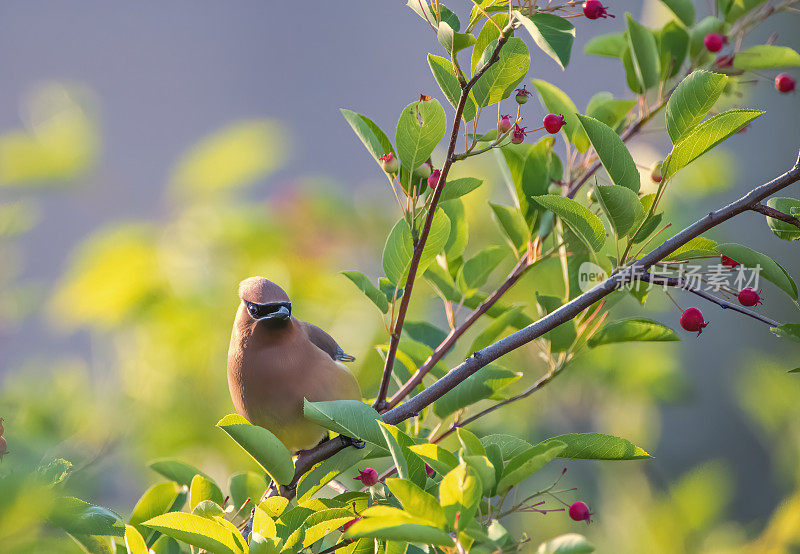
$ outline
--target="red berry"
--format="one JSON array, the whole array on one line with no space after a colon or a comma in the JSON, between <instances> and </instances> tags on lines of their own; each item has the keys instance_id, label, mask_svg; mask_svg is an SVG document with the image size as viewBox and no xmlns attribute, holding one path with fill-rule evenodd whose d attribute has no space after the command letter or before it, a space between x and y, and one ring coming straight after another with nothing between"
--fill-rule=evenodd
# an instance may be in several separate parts
<instances>
[{"instance_id":1,"label":"red berry","mask_svg":"<svg viewBox=\"0 0 800 554\"><path fill-rule=\"evenodd\" d=\"M545 129L548 133L553 134L558 133L561 129L566 123L563 115L549 114L543 118L543 125Z\"/></svg>"},{"instance_id":2,"label":"red berry","mask_svg":"<svg viewBox=\"0 0 800 554\"><path fill-rule=\"evenodd\" d=\"M731 268L735 268L740 265L739 262L736 261L731 258L724 255L721 255L721 264L726 267Z\"/></svg>"},{"instance_id":3,"label":"red berry","mask_svg":"<svg viewBox=\"0 0 800 554\"><path fill-rule=\"evenodd\" d=\"M715 65L720 68L732 67L734 60L734 54L730 54L728 55L722 55L718 56L715 62Z\"/></svg>"},{"instance_id":4,"label":"red berry","mask_svg":"<svg viewBox=\"0 0 800 554\"><path fill-rule=\"evenodd\" d=\"M704 44L707 50L711 52L719 52L727 42L728 40L726 36L719 33L710 33L705 36L704 40Z\"/></svg>"},{"instance_id":5,"label":"red berry","mask_svg":"<svg viewBox=\"0 0 800 554\"><path fill-rule=\"evenodd\" d=\"M738 297L739 302L744 306L753 306L761 302L760 294L751 287L746 287L739 292Z\"/></svg>"},{"instance_id":6,"label":"red berry","mask_svg":"<svg viewBox=\"0 0 800 554\"><path fill-rule=\"evenodd\" d=\"M433 477L435 474L435 472L431 466L427 463L425 463L425 467L426 473L428 477Z\"/></svg>"},{"instance_id":7,"label":"red berry","mask_svg":"<svg viewBox=\"0 0 800 554\"><path fill-rule=\"evenodd\" d=\"M388 153L383 156L379 158L379 160L383 169L386 173L393 174L397 172L399 168L399 165L396 157L392 153Z\"/></svg>"},{"instance_id":8,"label":"red berry","mask_svg":"<svg viewBox=\"0 0 800 554\"><path fill-rule=\"evenodd\" d=\"M1 435L0 437L0 461L7 453L7 444L5 439Z\"/></svg>"},{"instance_id":9,"label":"red berry","mask_svg":"<svg viewBox=\"0 0 800 554\"><path fill-rule=\"evenodd\" d=\"M683 312L680 318L680 324L686 331L693 332L697 331L699 336L704 328L709 324L704 321L703 315L698 308L689 308Z\"/></svg>"},{"instance_id":10,"label":"red berry","mask_svg":"<svg viewBox=\"0 0 800 554\"><path fill-rule=\"evenodd\" d=\"M359 475L353 479L359 480L366 486L372 486L379 482L379 478L378 474L375 469L371 468L367 468L364 470L359 470Z\"/></svg>"},{"instance_id":11,"label":"red berry","mask_svg":"<svg viewBox=\"0 0 800 554\"><path fill-rule=\"evenodd\" d=\"M608 13L608 8L602 4L599 0L586 0L583 4L583 14L589 19L594 20L599 18L616 17L613 15Z\"/></svg>"},{"instance_id":12,"label":"red berry","mask_svg":"<svg viewBox=\"0 0 800 554\"><path fill-rule=\"evenodd\" d=\"M525 136L528 131L525 131L526 127L521 127L517 124L515 124L514 129L512 135L511 142L514 144L520 144L525 141Z\"/></svg>"},{"instance_id":13,"label":"red berry","mask_svg":"<svg viewBox=\"0 0 800 554\"><path fill-rule=\"evenodd\" d=\"M522 88L515 89L516 94L515 99L517 103L521 105L526 103L528 100L528 98L532 93L523 86Z\"/></svg>"},{"instance_id":14,"label":"red berry","mask_svg":"<svg viewBox=\"0 0 800 554\"><path fill-rule=\"evenodd\" d=\"M503 115L499 117L497 127L500 134L505 133L511 129L513 125L510 115Z\"/></svg>"},{"instance_id":15,"label":"red berry","mask_svg":"<svg viewBox=\"0 0 800 554\"><path fill-rule=\"evenodd\" d=\"M441 171L439 169L435 169L428 178L427 181L428 186L433 189L440 185L444 185L445 183L443 180L440 184Z\"/></svg>"},{"instance_id":16,"label":"red berry","mask_svg":"<svg viewBox=\"0 0 800 554\"><path fill-rule=\"evenodd\" d=\"M779 92L784 93L790 92L794 90L796 82L788 73L782 73L777 75L775 79L775 87Z\"/></svg>"},{"instance_id":17,"label":"red berry","mask_svg":"<svg viewBox=\"0 0 800 554\"><path fill-rule=\"evenodd\" d=\"M345 532L355 523L361 519L362 518L356 517L342 525L342 531Z\"/></svg>"},{"instance_id":18,"label":"red berry","mask_svg":"<svg viewBox=\"0 0 800 554\"><path fill-rule=\"evenodd\" d=\"M572 504L569 508L569 517L575 521L585 521L588 523L592 522L590 518L593 514L591 513L587 504L579 501Z\"/></svg>"}]
</instances>

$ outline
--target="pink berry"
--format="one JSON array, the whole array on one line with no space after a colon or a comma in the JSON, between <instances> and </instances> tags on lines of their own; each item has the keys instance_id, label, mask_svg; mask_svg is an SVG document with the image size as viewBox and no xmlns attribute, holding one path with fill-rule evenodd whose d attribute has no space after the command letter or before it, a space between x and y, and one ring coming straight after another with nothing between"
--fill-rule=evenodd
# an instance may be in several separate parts
<instances>
[{"instance_id":1,"label":"pink berry","mask_svg":"<svg viewBox=\"0 0 800 554\"><path fill-rule=\"evenodd\" d=\"M583 4L583 14L589 19L594 20L599 18L616 17L608 12L608 8L602 4L599 0L586 0Z\"/></svg>"},{"instance_id":2,"label":"pink berry","mask_svg":"<svg viewBox=\"0 0 800 554\"><path fill-rule=\"evenodd\" d=\"M731 268L735 268L739 266L740 264L736 261L731 258L724 255L721 255L721 264L725 267Z\"/></svg>"},{"instance_id":3,"label":"pink berry","mask_svg":"<svg viewBox=\"0 0 800 554\"><path fill-rule=\"evenodd\" d=\"M357 517L353 519L348 521L342 525L342 531L345 532L355 523L361 519L361 518Z\"/></svg>"},{"instance_id":4,"label":"pink berry","mask_svg":"<svg viewBox=\"0 0 800 554\"><path fill-rule=\"evenodd\" d=\"M726 55L719 55L715 61L715 65L720 68L732 67L735 56L734 54L730 54Z\"/></svg>"},{"instance_id":5,"label":"pink berry","mask_svg":"<svg viewBox=\"0 0 800 554\"><path fill-rule=\"evenodd\" d=\"M523 86L522 88L515 89L516 94L515 99L517 103L521 105L526 103L528 100L528 98L532 93Z\"/></svg>"},{"instance_id":6,"label":"pink berry","mask_svg":"<svg viewBox=\"0 0 800 554\"><path fill-rule=\"evenodd\" d=\"M775 79L775 89L782 93L787 93L793 91L795 88L796 81L788 74L786 73L782 73L777 75Z\"/></svg>"},{"instance_id":7,"label":"pink berry","mask_svg":"<svg viewBox=\"0 0 800 554\"><path fill-rule=\"evenodd\" d=\"M686 331L693 332L697 331L699 336L704 328L708 325L699 309L691 307L685 310L680 317L680 324Z\"/></svg>"},{"instance_id":8,"label":"pink berry","mask_svg":"<svg viewBox=\"0 0 800 554\"><path fill-rule=\"evenodd\" d=\"M549 114L543 118L543 125L545 129L548 133L553 134L558 133L561 129L566 123L563 115Z\"/></svg>"},{"instance_id":9,"label":"pink berry","mask_svg":"<svg viewBox=\"0 0 800 554\"><path fill-rule=\"evenodd\" d=\"M526 127L521 127L517 124L515 124L512 135L511 142L514 144L521 144L525 139L525 135L530 131L525 131Z\"/></svg>"},{"instance_id":10,"label":"pink berry","mask_svg":"<svg viewBox=\"0 0 800 554\"><path fill-rule=\"evenodd\" d=\"M652 166L651 171L651 180L656 183L660 183L663 179L662 168L662 162L658 162Z\"/></svg>"},{"instance_id":11,"label":"pink berry","mask_svg":"<svg viewBox=\"0 0 800 554\"><path fill-rule=\"evenodd\" d=\"M740 291L738 295L738 299L741 304L748 307L761 303L761 299L759 293L751 287L746 287Z\"/></svg>"},{"instance_id":12,"label":"pink berry","mask_svg":"<svg viewBox=\"0 0 800 554\"><path fill-rule=\"evenodd\" d=\"M594 515L591 513L587 504L579 501L572 504L569 508L569 517L575 521L585 521L590 524L591 520L591 516Z\"/></svg>"},{"instance_id":13,"label":"pink berry","mask_svg":"<svg viewBox=\"0 0 800 554\"><path fill-rule=\"evenodd\" d=\"M383 169L386 173L393 174L397 172L399 168L399 164L396 157L392 153L388 153L378 159L380 160Z\"/></svg>"},{"instance_id":14,"label":"pink berry","mask_svg":"<svg viewBox=\"0 0 800 554\"><path fill-rule=\"evenodd\" d=\"M432 189L435 189L437 186L446 184L443 180L440 184L441 170L435 169L428 178L427 181L428 186Z\"/></svg>"},{"instance_id":15,"label":"pink berry","mask_svg":"<svg viewBox=\"0 0 800 554\"><path fill-rule=\"evenodd\" d=\"M719 52L727 42L728 40L726 36L719 33L710 33L705 36L704 40L704 44L707 50L711 52Z\"/></svg>"},{"instance_id":16,"label":"pink berry","mask_svg":"<svg viewBox=\"0 0 800 554\"><path fill-rule=\"evenodd\" d=\"M359 470L359 475L353 479L359 480L366 486L372 486L379 482L379 478L378 474L375 469L371 468L367 468L363 470Z\"/></svg>"},{"instance_id":17,"label":"pink berry","mask_svg":"<svg viewBox=\"0 0 800 554\"><path fill-rule=\"evenodd\" d=\"M511 115L503 115L499 117L497 127L500 134L508 132L512 128L513 124L511 120Z\"/></svg>"},{"instance_id":18,"label":"pink berry","mask_svg":"<svg viewBox=\"0 0 800 554\"><path fill-rule=\"evenodd\" d=\"M425 463L425 467L426 473L428 477L433 477L435 474L435 472L431 466L427 463Z\"/></svg>"}]
</instances>

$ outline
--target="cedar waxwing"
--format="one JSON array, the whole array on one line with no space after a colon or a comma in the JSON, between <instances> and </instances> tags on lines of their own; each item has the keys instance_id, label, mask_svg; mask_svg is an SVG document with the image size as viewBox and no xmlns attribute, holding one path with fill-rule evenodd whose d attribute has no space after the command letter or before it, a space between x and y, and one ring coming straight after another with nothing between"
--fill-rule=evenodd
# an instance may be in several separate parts
<instances>
[{"instance_id":1,"label":"cedar waxwing","mask_svg":"<svg viewBox=\"0 0 800 554\"><path fill-rule=\"evenodd\" d=\"M292 316L290 300L285 292L276 284L262 277L250 277L239 284L240 303L233 326L228 355L227 370L229 388L236 411L252 423L266 428L279 438L290 451L304 450L314 446L327 436L326 430L304 418L302 400L323 401L345 399L361 399L359 384L342 362L355 360L352 356L345 354L333 338L317 326L301 321Z\"/></svg>"}]
</instances>

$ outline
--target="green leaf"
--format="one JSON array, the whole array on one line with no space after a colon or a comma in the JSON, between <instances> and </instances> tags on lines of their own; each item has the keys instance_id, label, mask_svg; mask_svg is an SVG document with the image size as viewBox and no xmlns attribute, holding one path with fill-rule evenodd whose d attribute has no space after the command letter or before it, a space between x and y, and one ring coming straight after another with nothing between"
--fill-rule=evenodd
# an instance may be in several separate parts
<instances>
[{"instance_id":1,"label":"green leaf","mask_svg":"<svg viewBox=\"0 0 800 554\"><path fill-rule=\"evenodd\" d=\"M482 495L486 497L494 496L494 490L497 480L497 475L495 467L488 457L484 455L470 455L464 454L463 460L478 476L482 486Z\"/></svg>"},{"instance_id":2,"label":"green leaf","mask_svg":"<svg viewBox=\"0 0 800 554\"><path fill-rule=\"evenodd\" d=\"M446 118L444 110L436 99L415 101L404 108L398 121L395 140L398 155L402 167L406 169L409 175L420 165L430 157L434 149L444 136L446 129ZM409 185L405 181L404 186Z\"/></svg>"},{"instance_id":3,"label":"green leaf","mask_svg":"<svg viewBox=\"0 0 800 554\"><path fill-rule=\"evenodd\" d=\"M210 500L221 506L224 500L222 492L218 485L212 480L208 479L201 475L195 475L190 486L189 499L190 510L193 510L201 502L205 500Z\"/></svg>"},{"instance_id":4,"label":"green leaf","mask_svg":"<svg viewBox=\"0 0 800 554\"><path fill-rule=\"evenodd\" d=\"M143 523L143 525L156 530L179 541L219 554L239 554L245 551L242 547L242 539L218 522L197 515L180 512L169 512L155 517Z\"/></svg>"},{"instance_id":5,"label":"green leaf","mask_svg":"<svg viewBox=\"0 0 800 554\"><path fill-rule=\"evenodd\" d=\"M435 471L443 475L447 473L458 465L459 461L451 452L437 445L436 444L422 444L410 445L409 449L430 465Z\"/></svg>"},{"instance_id":6,"label":"green leaf","mask_svg":"<svg viewBox=\"0 0 800 554\"><path fill-rule=\"evenodd\" d=\"M144 539L137 529L130 525L126 525L124 535L125 545L129 554L148 554L148 549Z\"/></svg>"},{"instance_id":7,"label":"green leaf","mask_svg":"<svg viewBox=\"0 0 800 554\"><path fill-rule=\"evenodd\" d=\"M688 27L694 23L695 12L692 0L661 0L663 4L667 6L684 25Z\"/></svg>"},{"instance_id":8,"label":"green leaf","mask_svg":"<svg viewBox=\"0 0 800 554\"><path fill-rule=\"evenodd\" d=\"M361 449L347 448L338 452L315 467L303 476L297 486L296 495L300 503L304 502L312 498L312 496L340 474L352 468L373 451L373 447L369 446Z\"/></svg>"},{"instance_id":9,"label":"green leaf","mask_svg":"<svg viewBox=\"0 0 800 554\"><path fill-rule=\"evenodd\" d=\"M474 339L470 347L469 352L476 352L488 346L497 340L509 326L514 326L517 319L522 314L523 310L522 306L513 306L492 320L492 322Z\"/></svg>"},{"instance_id":10,"label":"green leaf","mask_svg":"<svg viewBox=\"0 0 800 554\"><path fill-rule=\"evenodd\" d=\"M466 177L447 181L443 190L440 196L440 203L459 198L473 191L483 184L483 180L472 177Z\"/></svg>"},{"instance_id":11,"label":"green leaf","mask_svg":"<svg viewBox=\"0 0 800 554\"><path fill-rule=\"evenodd\" d=\"M532 83L536 89L545 108L551 113L559 114L564 116L566 123L562 130L566 135L571 143L573 143L579 152L585 152L588 148L590 144L589 139L577 118L578 110L574 103L564 92L554 85L545 81L537 79L533 79Z\"/></svg>"},{"instance_id":12,"label":"green leaf","mask_svg":"<svg viewBox=\"0 0 800 554\"><path fill-rule=\"evenodd\" d=\"M569 320L544 334L545 338L550 341L550 350L553 352L562 352L568 350L572 345L577 337L574 320ZM552 296L540 295L536 293L537 302L543 315L551 313L562 306L562 299Z\"/></svg>"},{"instance_id":13,"label":"green leaf","mask_svg":"<svg viewBox=\"0 0 800 554\"><path fill-rule=\"evenodd\" d=\"M508 239L510 245L515 252L521 252L526 246L531 234L526 222L517 208L504 206L496 204L489 203L492 210L493 216L503 232Z\"/></svg>"},{"instance_id":14,"label":"green leaf","mask_svg":"<svg viewBox=\"0 0 800 554\"><path fill-rule=\"evenodd\" d=\"M240 446L277 482L281 484L288 484L294 476L294 467L290 453L280 440L266 429L251 424L243 417L237 414L229 414L220 420L216 425L224 431Z\"/></svg>"},{"instance_id":15,"label":"green leaf","mask_svg":"<svg viewBox=\"0 0 800 554\"><path fill-rule=\"evenodd\" d=\"M389 305L386 295L381 290L374 286L366 275L354 270L341 272L346 277L362 291L378 308L383 313L388 313Z\"/></svg>"},{"instance_id":16,"label":"green leaf","mask_svg":"<svg viewBox=\"0 0 800 554\"><path fill-rule=\"evenodd\" d=\"M530 443L516 436L503 434L487 435L481 438L481 443L487 448L487 453L492 445L496 445L500 451L502 460L509 460L526 451L532 447Z\"/></svg>"},{"instance_id":17,"label":"green leaf","mask_svg":"<svg viewBox=\"0 0 800 554\"><path fill-rule=\"evenodd\" d=\"M176 500L181 493L181 486L174 482L168 482L155 485L146 490L134 507L129 520L129 524L137 528L140 532L142 531L141 524L148 519L167 512L172 508Z\"/></svg>"},{"instance_id":18,"label":"green leaf","mask_svg":"<svg viewBox=\"0 0 800 554\"><path fill-rule=\"evenodd\" d=\"M500 34L499 28L504 28L508 22L508 13L500 13L491 17L484 25L478 36L475 44L471 53L471 72L474 74L479 63L487 47L499 38Z\"/></svg>"},{"instance_id":19,"label":"green leaf","mask_svg":"<svg viewBox=\"0 0 800 554\"><path fill-rule=\"evenodd\" d=\"M445 96L455 109L459 102L462 89L457 77L453 69L451 61L445 58L429 54L428 59L429 65L433 75ZM476 108L474 99L471 91L464 106L462 116L466 122L472 121L476 114ZM452 183L448 182L448 186Z\"/></svg>"},{"instance_id":20,"label":"green leaf","mask_svg":"<svg viewBox=\"0 0 800 554\"><path fill-rule=\"evenodd\" d=\"M474 85L472 90L477 106L482 107L492 105L508 97L522 80L527 72L530 64L530 55L527 47L522 39L511 37L500 50L498 61L484 72ZM498 41L493 41L485 49L476 67L476 73L487 64Z\"/></svg>"},{"instance_id":21,"label":"green leaf","mask_svg":"<svg viewBox=\"0 0 800 554\"><path fill-rule=\"evenodd\" d=\"M558 458L571 459L614 460L630 460L652 458L648 453L628 440L610 435L595 433L576 433L557 436L541 442L536 446L544 446L553 441L565 444L566 448L558 454Z\"/></svg>"},{"instance_id":22,"label":"green leaf","mask_svg":"<svg viewBox=\"0 0 800 554\"><path fill-rule=\"evenodd\" d=\"M444 476L439 484L439 500L446 516L448 527L455 529L456 516L458 513L458 525L457 530L462 530L472 521L477 511L482 494L482 485L478 476L474 469L463 462Z\"/></svg>"},{"instance_id":23,"label":"green leaf","mask_svg":"<svg viewBox=\"0 0 800 554\"><path fill-rule=\"evenodd\" d=\"M715 115L684 136L673 148L671 153L664 162L662 172L664 180L668 179L690 163L709 150L716 146L764 113L763 111L740 109L742 110L731 110Z\"/></svg>"},{"instance_id":24,"label":"green leaf","mask_svg":"<svg viewBox=\"0 0 800 554\"><path fill-rule=\"evenodd\" d=\"M209 479L210 477L195 467L191 465L175 459L169 458L160 458L150 462L148 465L151 469L170 480L177 482L181 485L190 486L195 475L199 474Z\"/></svg>"},{"instance_id":25,"label":"green leaf","mask_svg":"<svg viewBox=\"0 0 800 554\"><path fill-rule=\"evenodd\" d=\"M502 495L508 492L508 490L526 479L544 467L548 462L557 457L566 449L566 444L560 442L556 440L552 440L542 444L536 445L519 454L510 460L504 469L502 477L497 486L497 492Z\"/></svg>"},{"instance_id":26,"label":"green leaf","mask_svg":"<svg viewBox=\"0 0 800 554\"><path fill-rule=\"evenodd\" d=\"M456 53L472 45L476 42L476 38L472 34L466 33L458 33L445 21L441 21L438 26L437 37L440 44L451 54Z\"/></svg>"},{"instance_id":27,"label":"green leaf","mask_svg":"<svg viewBox=\"0 0 800 554\"><path fill-rule=\"evenodd\" d=\"M393 461L398 470L398 476L404 479L409 479L416 484L421 487L425 486L427 479L427 474L422 459L413 452L410 448L415 442L410 437L395 426L379 420L380 430L384 438L384 445L388 446Z\"/></svg>"},{"instance_id":28,"label":"green leaf","mask_svg":"<svg viewBox=\"0 0 800 554\"><path fill-rule=\"evenodd\" d=\"M627 28L627 36L634 72L640 85L646 90L657 85L661 79L660 57L655 36L651 30L635 21L631 15L626 12Z\"/></svg>"},{"instance_id":29,"label":"green leaf","mask_svg":"<svg viewBox=\"0 0 800 554\"><path fill-rule=\"evenodd\" d=\"M225 512L219 504L211 500L201 500L192 510L193 514L212 519L225 517Z\"/></svg>"},{"instance_id":30,"label":"green leaf","mask_svg":"<svg viewBox=\"0 0 800 554\"><path fill-rule=\"evenodd\" d=\"M435 29L438 21L443 21L447 23L456 31L460 30L460 21L456 15L443 5L437 2L438 10L433 9L427 0L408 0L406 4L410 8Z\"/></svg>"},{"instance_id":31,"label":"green leaf","mask_svg":"<svg viewBox=\"0 0 800 554\"><path fill-rule=\"evenodd\" d=\"M482 287L486 282L491 274L503 260L507 256L508 252L505 248L498 246L489 246L465 262L459 269L459 275L457 279L458 284L463 284L467 290L476 289Z\"/></svg>"},{"instance_id":32,"label":"green leaf","mask_svg":"<svg viewBox=\"0 0 800 554\"><path fill-rule=\"evenodd\" d=\"M456 430L456 434L465 455L478 455L482 456L486 454L486 449L475 434L463 427L458 427Z\"/></svg>"},{"instance_id":33,"label":"green leaf","mask_svg":"<svg viewBox=\"0 0 800 554\"><path fill-rule=\"evenodd\" d=\"M693 130L703 119L723 92L728 80L727 76L703 70L698 70L693 72L678 85L668 101L665 109L667 130L673 143L677 144Z\"/></svg>"},{"instance_id":34,"label":"green leaf","mask_svg":"<svg viewBox=\"0 0 800 554\"><path fill-rule=\"evenodd\" d=\"M384 483L394 495L401 503L405 511L415 516L429 521L432 526L439 528L444 528L446 521L445 513L442 507L434 496L425 491L409 480L403 479L387 478Z\"/></svg>"},{"instance_id":35,"label":"green leaf","mask_svg":"<svg viewBox=\"0 0 800 554\"><path fill-rule=\"evenodd\" d=\"M690 38L687 30L675 21L669 21L657 34L661 71L661 79L665 80L678 74L688 53Z\"/></svg>"},{"instance_id":36,"label":"green leaf","mask_svg":"<svg viewBox=\"0 0 800 554\"><path fill-rule=\"evenodd\" d=\"M657 322L644 318L630 318L607 324L590 338L586 343L593 348L600 345L623 342L656 341L676 341L680 340L673 330Z\"/></svg>"},{"instance_id":37,"label":"green leaf","mask_svg":"<svg viewBox=\"0 0 800 554\"><path fill-rule=\"evenodd\" d=\"M742 70L753 70L800 66L800 53L789 47L763 44L761 45L756 45L738 52L735 55L733 63L734 68Z\"/></svg>"},{"instance_id":38,"label":"green leaf","mask_svg":"<svg viewBox=\"0 0 800 554\"><path fill-rule=\"evenodd\" d=\"M718 256L717 242L703 237L695 237L664 258L665 261L684 259L688 259L693 257L708 256Z\"/></svg>"},{"instance_id":39,"label":"green leaf","mask_svg":"<svg viewBox=\"0 0 800 554\"><path fill-rule=\"evenodd\" d=\"M557 537L541 544L537 550L537 554L588 554L595 550L594 546L588 542L586 538L576 533L569 533Z\"/></svg>"},{"instance_id":40,"label":"green leaf","mask_svg":"<svg viewBox=\"0 0 800 554\"><path fill-rule=\"evenodd\" d=\"M375 161L380 165L380 161L377 159L388 153L394 153L394 149L385 133L372 120L365 116L347 109L340 109L341 112L355 133L370 153Z\"/></svg>"},{"instance_id":41,"label":"green leaf","mask_svg":"<svg viewBox=\"0 0 800 554\"><path fill-rule=\"evenodd\" d=\"M627 187L616 185L600 185L595 187L595 193L602 208L612 225L618 238L627 235L632 229L634 223L643 220L645 215L642 205L636 193Z\"/></svg>"},{"instance_id":42,"label":"green leaf","mask_svg":"<svg viewBox=\"0 0 800 554\"><path fill-rule=\"evenodd\" d=\"M249 498L252 503L256 505L266 489L268 483L263 474L250 471L233 474L230 479L228 487L233 504L236 509L241 508L245 501Z\"/></svg>"},{"instance_id":43,"label":"green leaf","mask_svg":"<svg viewBox=\"0 0 800 554\"><path fill-rule=\"evenodd\" d=\"M553 14L545 13L533 14L529 19L518 11L514 10L514 18L523 25L539 48L555 61L563 70L568 65L575 36L574 26L564 18Z\"/></svg>"},{"instance_id":44,"label":"green leaf","mask_svg":"<svg viewBox=\"0 0 800 554\"><path fill-rule=\"evenodd\" d=\"M591 55L595 55L614 58L621 58L624 54L628 47L627 39L624 33L610 33L594 37L588 41L584 47L584 53Z\"/></svg>"},{"instance_id":45,"label":"green leaf","mask_svg":"<svg viewBox=\"0 0 800 554\"><path fill-rule=\"evenodd\" d=\"M489 364L465 379L433 403L433 411L438 417L443 418L460 409L492 396L520 378L522 374L498 366L494 364Z\"/></svg>"},{"instance_id":46,"label":"green leaf","mask_svg":"<svg viewBox=\"0 0 800 554\"><path fill-rule=\"evenodd\" d=\"M387 277L394 283L402 283L407 275L414 250L412 234L405 220L400 219L389 234L383 252L382 265ZM444 248L447 243L450 233L450 220L443 211L437 211L434 216L427 240L418 265L417 273L422 274Z\"/></svg>"},{"instance_id":47,"label":"green leaf","mask_svg":"<svg viewBox=\"0 0 800 554\"><path fill-rule=\"evenodd\" d=\"M358 400L343 400L316 402L310 402L304 399L304 415L308 419L327 429L343 435L364 440L383 448L385 447L385 442L376 421L380 420L380 415L371 407Z\"/></svg>"},{"instance_id":48,"label":"green leaf","mask_svg":"<svg viewBox=\"0 0 800 554\"><path fill-rule=\"evenodd\" d=\"M589 102L586 109L586 115L600 121L616 131L620 125L625 119L627 115L636 104L636 100L627 100L615 99L611 93L605 92L599 92L592 97Z\"/></svg>"},{"instance_id":49,"label":"green leaf","mask_svg":"<svg viewBox=\"0 0 800 554\"><path fill-rule=\"evenodd\" d=\"M180 546L176 540L168 536L162 535L154 542L151 548L152 554L182 554Z\"/></svg>"},{"instance_id":50,"label":"green leaf","mask_svg":"<svg viewBox=\"0 0 800 554\"><path fill-rule=\"evenodd\" d=\"M106 508L94 505L74 497L60 497L55 499L53 507L48 519L54 525L73 535L115 536L123 537L125 533L125 526L119 515Z\"/></svg>"},{"instance_id":51,"label":"green leaf","mask_svg":"<svg viewBox=\"0 0 800 554\"><path fill-rule=\"evenodd\" d=\"M780 220L765 216L769 227L777 237L786 240L796 240L800 239L800 229L792 224L784 222ZM767 206L789 215L800 218L800 200L792 198L778 197L773 197L766 202Z\"/></svg>"},{"instance_id":52,"label":"green leaf","mask_svg":"<svg viewBox=\"0 0 800 554\"><path fill-rule=\"evenodd\" d=\"M770 331L777 336L783 338L787 338L791 340L796 342L800 342L800 324L784 324L779 326L770 328ZM793 373L796 370L792 370Z\"/></svg>"},{"instance_id":53,"label":"green leaf","mask_svg":"<svg viewBox=\"0 0 800 554\"><path fill-rule=\"evenodd\" d=\"M533 196L533 200L556 214L588 245L595 251L599 251L605 243L606 237L605 229L600 219L589 210L574 200L564 197L553 195Z\"/></svg>"},{"instance_id":54,"label":"green leaf","mask_svg":"<svg viewBox=\"0 0 800 554\"><path fill-rule=\"evenodd\" d=\"M530 197L545 194L551 181L550 174L556 159L552 151L556 138L547 135L534 144L525 143L517 145L510 144L503 147L501 152L506 163L511 181L516 192L518 204L525 220L529 225L533 225L540 210L536 204L530 202Z\"/></svg>"},{"instance_id":55,"label":"green leaf","mask_svg":"<svg viewBox=\"0 0 800 554\"><path fill-rule=\"evenodd\" d=\"M437 348L445 339L448 333L440 329L431 323L424 321L406 321L403 327L403 331L412 339L427 346L432 349Z\"/></svg>"},{"instance_id":56,"label":"green leaf","mask_svg":"<svg viewBox=\"0 0 800 554\"><path fill-rule=\"evenodd\" d=\"M457 199L441 202L439 206L450 222L450 232L446 243L444 247L444 252L448 261L460 260L467 245L469 234L469 226L463 200L458 198Z\"/></svg>"},{"instance_id":57,"label":"green leaf","mask_svg":"<svg viewBox=\"0 0 800 554\"><path fill-rule=\"evenodd\" d=\"M578 115L578 118L614 184L631 189L634 193L639 191L640 185L640 176L635 163L627 148L615 131L605 123L588 116Z\"/></svg>"},{"instance_id":58,"label":"green leaf","mask_svg":"<svg viewBox=\"0 0 800 554\"><path fill-rule=\"evenodd\" d=\"M370 517L361 519L352 525L345 534L347 537L356 538L366 537L378 539L414 543L432 544L444 546L453 546L453 541L445 531L436 528L425 523L425 520L418 518L395 516L385 517Z\"/></svg>"},{"instance_id":59,"label":"green leaf","mask_svg":"<svg viewBox=\"0 0 800 554\"><path fill-rule=\"evenodd\" d=\"M732 258L746 267L753 269L760 268L759 273L759 278L764 278L771 282L780 288L792 298L798 300L798 290L796 284L783 267L768 256L744 246L733 243L718 244L718 249L721 254Z\"/></svg>"}]
</instances>

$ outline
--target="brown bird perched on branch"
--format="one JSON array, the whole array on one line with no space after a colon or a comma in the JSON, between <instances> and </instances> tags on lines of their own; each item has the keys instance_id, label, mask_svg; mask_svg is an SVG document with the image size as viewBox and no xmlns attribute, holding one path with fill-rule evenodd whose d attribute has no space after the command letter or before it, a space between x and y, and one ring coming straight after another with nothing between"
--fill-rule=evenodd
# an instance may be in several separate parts
<instances>
[{"instance_id":1,"label":"brown bird perched on branch","mask_svg":"<svg viewBox=\"0 0 800 554\"><path fill-rule=\"evenodd\" d=\"M229 388L236 411L252 423L266 428L279 438L291 452L311 448L328 435L326 430L303 417L303 400L320 401L347 399L361 400L359 384L342 362L355 360L351 355L346 354L331 336L317 326L299 320L292 316L291 302L283 289L274 283L262 277L250 277L239 284L240 304L236 314L228 353L227 370Z\"/></svg>"}]
</instances>

